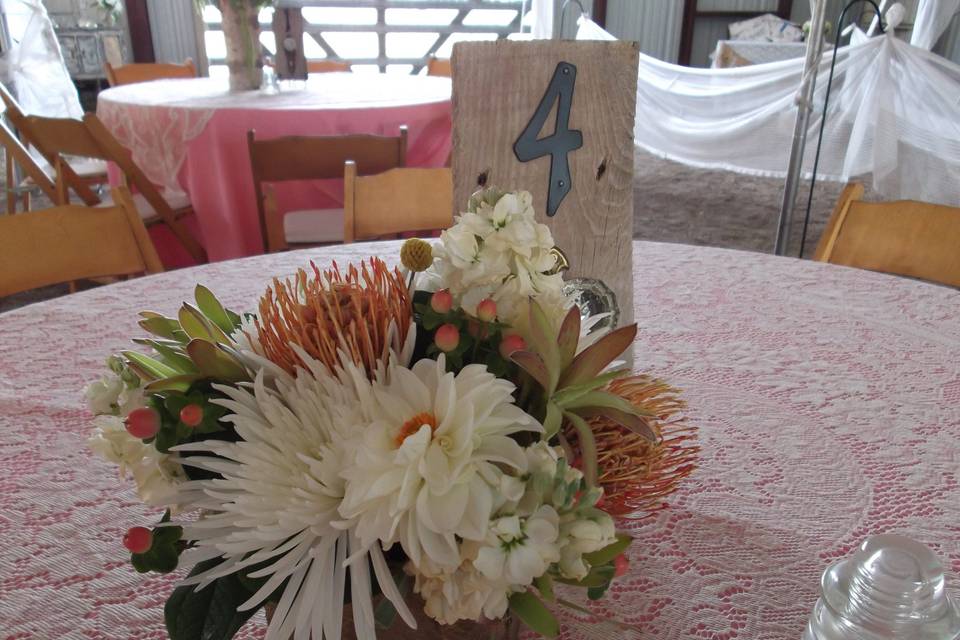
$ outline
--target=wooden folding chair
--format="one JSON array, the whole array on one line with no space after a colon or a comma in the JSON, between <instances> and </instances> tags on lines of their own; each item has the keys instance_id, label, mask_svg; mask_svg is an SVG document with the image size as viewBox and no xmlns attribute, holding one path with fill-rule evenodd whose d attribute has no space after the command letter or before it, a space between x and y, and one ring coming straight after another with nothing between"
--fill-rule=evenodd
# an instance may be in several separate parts
<instances>
[{"instance_id":1,"label":"wooden folding chair","mask_svg":"<svg viewBox=\"0 0 960 640\"><path fill-rule=\"evenodd\" d=\"M61 206L20 215L0 217L0 297L40 287L83 279L162 272L163 268L128 191L120 187L113 190L115 206L92 208L80 206Z\"/></svg>"},{"instance_id":2,"label":"wooden folding chair","mask_svg":"<svg viewBox=\"0 0 960 640\"><path fill-rule=\"evenodd\" d=\"M248 131L248 145L265 252L285 250L292 245L305 245L343 241L343 209L316 209L291 211L281 214L278 210L275 193L269 183L299 180L340 179L343 175L344 162L352 159L364 174L379 173L405 164L407 141L407 128L401 125L398 137L356 135L321 137L286 137L256 140L255 131Z\"/></svg>"},{"instance_id":3,"label":"wooden folding chair","mask_svg":"<svg viewBox=\"0 0 960 640\"><path fill-rule=\"evenodd\" d=\"M406 232L446 229L453 224L453 188L452 173L449 168L397 168L375 175L359 177L355 163L349 161L344 164L345 207L344 212L344 243Z\"/></svg>"},{"instance_id":4,"label":"wooden folding chair","mask_svg":"<svg viewBox=\"0 0 960 640\"><path fill-rule=\"evenodd\" d=\"M183 64L157 63L136 63L119 66L113 66L109 62L105 63L105 70L108 82L111 87L163 79L174 79L193 78L197 77L197 71L192 59L187 58Z\"/></svg>"},{"instance_id":5,"label":"wooden folding chair","mask_svg":"<svg viewBox=\"0 0 960 640\"><path fill-rule=\"evenodd\" d=\"M428 59L427 70L427 75L433 76L452 77L452 67L450 59L438 58L436 56L432 56Z\"/></svg>"},{"instance_id":6,"label":"wooden folding chair","mask_svg":"<svg viewBox=\"0 0 960 640\"><path fill-rule=\"evenodd\" d=\"M123 176L126 186L130 186L136 190L134 201L146 225L161 223L168 225L177 238L195 260L206 262L206 253L198 241L179 220L193 211L188 197L183 194L167 200L150 181L124 148L94 114L86 114L83 120L48 118L28 115L24 124L29 135L41 153L50 154L55 170L58 196L56 202L64 205L69 203L69 193L72 189L87 205L96 205L87 201L73 177L65 156L78 156L94 158L115 163Z\"/></svg>"},{"instance_id":7,"label":"wooden folding chair","mask_svg":"<svg viewBox=\"0 0 960 640\"><path fill-rule=\"evenodd\" d=\"M30 193L35 189L39 189L52 201L56 201L57 197L56 187L51 179L36 162L32 156L13 131L8 128L6 124L0 121L0 144L3 148L5 157L6 179L5 187L6 195L6 214L16 214L17 202L18 198L22 198L24 212L30 208ZM19 181L16 170L17 165L21 169L24 179Z\"/></svg>"},{"instance_id":8,"label":"wooden folding chair","mask_svg":"<svg viewBox=\"0 0 960 640\"><path fill-rule=\"evenodd\" d=\"M848 184L844 190L818 244L814 258L819 261L906 276L960 288L960 208L932 204L915 201L865 202L861 200L864 190L861 184Z\"/></svg>"},{"instance_id":9,"label":"wooden folding chair","mask_svg":"<svg viewBox=\"0 0 960 640\"><path fill-rule=\"evenodd\" d=\"M75 191L87 205L91 206L99 203L99 198L90 188L108 183L106 163L101 160L91 159L69 159L69 165L66 170L68 180ZM48 153L39 147L27 131L26 116L19 104L2 83L0 83L0 98L5 106L5 116L17 133L22 144L35 147L52 167L54 162L54 154Z\"/></svg>"},{"instance_id":10,"label":"wooden folding chair","mask_svg":"<svg viewBox=\"0 0 960 640\"><path fill-rule=\"evenodd\" d=\"M351 71L351 65L346 62L331 60L307 60L307 69L308 73L348 72Z\"/></svg>"}]
</instances>

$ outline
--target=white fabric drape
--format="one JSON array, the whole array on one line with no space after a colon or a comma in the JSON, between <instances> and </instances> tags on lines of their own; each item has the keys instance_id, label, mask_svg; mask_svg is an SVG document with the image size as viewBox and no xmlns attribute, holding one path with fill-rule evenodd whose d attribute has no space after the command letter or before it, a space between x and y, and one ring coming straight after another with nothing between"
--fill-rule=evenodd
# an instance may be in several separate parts
<instances>
[{"instance_id":1,"label":"white fabric drape","mask_svg":"<svg viewBox=\"0 0 960 640\"><path fill-rule=\"evenodd\" d=\"M0 60L0 76L4 82L12 86L18 101L26 113L54 117L82 117L83 112L74 86L65 65L52 23L41 0L3 0L2 9L8 17L8 25L26 25L10 35L11 47Z\"/></svg>"},{"instance_id":2,"label":"white fabric drape","mask_svg":"<svg viewBox=\"0 0 960 640\"><path fill-rule=\"evenodd\" d=\"M826 123L818 178L841 180L872 173L873 187L888 199L907 198L960 206L960 66L889 35L840 49ZM773 177L785 177L797 110L795 99L803 71L803 58L731 69L702 69L677 66L640 54L635 143L657 155L691 165ZM811 171L832 54L826 52L820 64L803 168L805 173ZM578 38L589 39L601 28L585 21Z\"/></svg>"},{"instance_id":3,"label":"white fabric drape","mask_svg":"<svg viewBox=\"0 0 960 640\"><path fill-rule=\"evenodd\" d=\"M911 44L930 51L948 27L953 17L960 9L960 0L920 0L911 38Z\"/></svg>"},{"instance_id":4,"label":"white fabric drape","mask_svg":"<svg viewBox=\"0 0 960 640\"><path fill-rule=\"evenodd\" d=\"M532 35L534 39L551 39L553 36L554 12L554 0L532 0L532 10L535 16L535 20L532 29Z\"/></svg>"}]
</instances>

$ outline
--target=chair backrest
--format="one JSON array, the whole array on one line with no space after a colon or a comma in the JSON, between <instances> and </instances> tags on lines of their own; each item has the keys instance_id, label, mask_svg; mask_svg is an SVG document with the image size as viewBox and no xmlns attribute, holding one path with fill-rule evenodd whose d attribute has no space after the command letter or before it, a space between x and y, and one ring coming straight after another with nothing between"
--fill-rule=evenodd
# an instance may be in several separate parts
<instances>
[{"instance_id":1,"label":"chair backrest","mask_svg":"<svg viewBox=\"0 0 960 640\"><path fill-rule=\"evenodd\" d=\"M197 78L196 68L191 58L187 58L183 64L159 63L136 63L119 66L113 66L109 62L105 63L105 70L108 82L112 86L117 86L162 79Z\"/></svg>"},{"instance_id":2,"label":"chair backrest","mask_svg":"<svg viewBox=\"0 0 960 640\"><path fill-rule=\"evenodd\" d=\"M348 72L351 71L351 64L346 62L333 60L307 60L307 69L308 73Z\"/></svg>"},{"instance_id":3,"label":"chair backrest","mask_svg":"<svg viewBox=\"0 0 960 640\"><path fill-rule=\"evenodd\" d=\"M453 186L452 173L449 168L400 168L369 176L358 176L356 163L346 162L344 169L345 206L344 211L344 242L349 242L405 232L444 229L453 224Z\"/></svg>"},{"instance_id":4,"label":"chair backrest","mask_svg":"<svg viewBox=\"0 0 960 640\"><path fill-rule=\"evenodd\" d=\"M133 187L150 205L156 213L170 228L194 259L200 262L206 261L205 251L189 231L178 221L175 213L157 189L133 160L126 148L121 145L94 113L87 113L82 120L29 116L25 117L25 127L31 141L56 169L59 197L58 204L69 204L69 190L74 190L87 205L97 204L99 200L90 204L84 197L80 187L82 181L71 169L64 156L70 155L101 159L114 163L123 175L127 186Z\"/></svg>"},{"instance_id":5,"label":"chair backrest","mask_svg":"<svg viewBox=\"0 0 960 640\"><path fill-rule=\"evenodd\" d=\"M432 56L428 59L427 70L427 75L434 76L452 77L452 65L450 59L439 58Z\"/></svg>"},{"instance_id":6,"label":"chair backrest","mask_svg":"<svg viewBox=\"0 0 960 640\"><path fill-rule=\"evenodd\" d=\"M54 183L47 174L36 162L25 146L21 142L17 136L4 122L0 121L0 146L4 147L6 158L6 166L7 212L12 214L15 210L15 199L12 191L18 186L15 181L14 165L19 166L25 176L29 178L51 201L57 201L58 193Z\"/></svg>"},{"instance_id":7,"label":"chair backrest","mask_svg":"<svg viewBox=\"0 0 960 640\"><path fill-rule=\"evenodd\" d=\"M344 163L352 159L362 174L380 173L386 170L406 165L407 127L401 126L397 137L366 135L355 135L320 137L293 136L270 139L256 139L255 130L248 131L248 147L265 251L273 251L282 247L276 232L273 212L267 212L264 183L304 180L333 179L342 178Z\"/></svg>"},{"instance_id":8,"label":"chair backrest","mask_svg":"<svg viewBox=\"0 0 960 640\"><path fill-rule=\"evenodd\" d=\"M818 245L814 259L820 261L911 277L960 288L960 208L937 205L915 201L873 202L862 202L863 186L852 183L845 188Z\"/></svg>"},{"instance_id":9,"label":"chair backrest","mask_svg":"<svg viewBox=\"0 0 960 640\"><path fill-rule=\"evenodd\" d=\"M116 206L97 208L78 206L61 206L20 215L0 217L0 297L40 287L86 278L154 273L164 271L155 250L127 191L121 187L114 190L113 195Z\"/></svg>"}]
</instances>

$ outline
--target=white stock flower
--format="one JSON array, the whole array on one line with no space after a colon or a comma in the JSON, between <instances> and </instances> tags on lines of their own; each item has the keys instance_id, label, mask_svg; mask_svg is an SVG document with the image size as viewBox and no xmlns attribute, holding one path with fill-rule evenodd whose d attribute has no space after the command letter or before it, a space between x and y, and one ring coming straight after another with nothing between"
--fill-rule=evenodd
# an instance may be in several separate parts
<instances>
[{"instance_id":1,"label":"white stock flower","mask_svg":"<svg viewBox=\"0 0 960 640\"><path fill-rule=\"evenodd\" d=\"M122 417L127 416L130 412L144 404L142 387L129 388L121 377L112 372L103 375L101 379L88 385L85 391L85 397L91 412L95 415L118 415Z\"/></svg>"},{"instance_id":2,"label":"white stock flower","mask_svg":"<svg viewBox=\"0 0 960 640\"><path fill-rule=\"evenodd\" d=\"M397 366L389 367L385 382L374 384L369 400L362 403L363 421L355 426L356 437L347 444L347 457L342 474L347 483L340 513L355 529L364 546L371 546L379 539L386 546L398 542L416 567L425 557L440 567L452 569L460 565L456 537L473 540L484 539L497 494L490 483L499 481L502 472L495 464L525 472L526 461L521 448L510 436L521 431L542 432L542 426L513 403L514 384L494 376L482 365L467 365L456 375L446 372L444 355L437 360L422 359L410 369Z\"/></svg>"},{"instance_id":3,"label":"white stock flower","mask_svg":"<svg viewBox=\"0 0 960 640\"><path fill-rule=\"evenodd\" d=\"M559 535L559 517L553 506L541 505L531 516L525 518L515 515L501 517L492 523L485 544L479 551L474 564L486 578L496 581L503 580L512 586L527 586L547 571L552 564L560 560L560 551L557 543Z\"/></svg>"},{"instance_id":4,"label":"white stock flower","mask_svg":"<svg viewBox=\"0 0 960 640\"><path fill-rule=\"evenodd\" d=\"M261 370L251 388L216 387L230 399L217 402L231 411L223 420L232 423L240 440L236 443L216 440L180 445L176 450L193 454L184 457L184 463L218 473L223 477L190 483L190 489L180 492L180 506L185 510L204 510L207 514L195 523L183 522L184 538L195 542L195 547L184 554L183 565L216 558L223 560L211 568L181 583L206 585L220 577L260 564L264 565L249 576L267 578L262 587L238 608L243 611L258 607L281 585L286 585L267 633L268 640L287 640L292 637L340 638L346 570L350 570L351 596L357 637L374 638L371 565L380 588L410 626L416 624L394 583L380 547L362 548L353 531L335 527L344 485L339 473L347 458L341 447L346 435L361 426L360 407L372 401L370 383L363 368L350 363L333 373L301 351L299 355L310 368L294 378L281 372L275 379L276 390L267 387Z\"/></svg>"},{"instance_id":5,"label":"white stock flower","mask_svg":"<svg viewBox=\"0 0 960 640\"><path fill-rule=\"evenodd\" d=\"M423 279L434 288L448 288L458 304L473 315L482 298L491 298L497 303L500 320L512 325L525 325L529 298L533 297L548 311L548 315L562 318L563 312L569 305L562 292L563 280L560 274L544 275L556 265L556 258L551 252L554 242L548 226L536 222L531 196L528 192L505 193L492 205L485 201L477 203L476 210L459 215L456 224L441 235L441 242L433 249L436 259L432 269L433 276Z\"/></svg>"},{"instance_id":6,"label":"white stock flower","mask_svg":"<svg viewBox=\"0 0 960 640\"><path fill-rule=\"evenodd\" d=\"M490 580L477 570L473 563L478 549L477 543L465 542L461 547L462 564L452 572L440 569L427 560L422 563L420 568L412 570L415 577L414 591L423 598L427 615L443 624L453 624L460 620L479 621L484 618L492 620L501 618L507 612L510 589L506 582Z\"/></svg>"},{"instance_id":7,"label":"white stock flower","mask_svg":"<svg viewBox=\"0 0 960 640\"><path fill-rule=\"evenodd\" d=\"M151 444L145 444L127 432L122 418L110 415L100 415L94 419L94 430L88 441L88 445L93 452L108 461L118 465L121 477L126 477L128 471L133 478L137 488L138 497L145 503L152 506L167 506L175 502L181 483L186 480L186 476L176 457L161 453Z\"/></svg>"},{"instance_id":8,"label":"white stock flower","mask_svg":"<svg viewBox=\"0 0 960 640\"><path fill-rule=\"evenodd\" d=\"M583 554L591 553L602 549L616 542L615 528L612 518L604 513L598 513L589 517L581 517L575 512L564 514L561 519L560 532L561 555L559 566L562 575L566 578L579 580L586 576L589 571L589 567L583 559Z\"/></svg>"}]
</instances>

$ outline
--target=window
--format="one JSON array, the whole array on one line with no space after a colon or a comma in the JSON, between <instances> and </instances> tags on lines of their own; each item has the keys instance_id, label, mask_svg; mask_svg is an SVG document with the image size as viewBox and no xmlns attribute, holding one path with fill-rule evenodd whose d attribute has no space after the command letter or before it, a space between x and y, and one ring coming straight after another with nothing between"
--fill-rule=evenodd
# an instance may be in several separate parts
<instances>
[{"instance_id":1,"label":"window","mask_svg":"<svg viewBox=\"0 0 960 640\"><path fill-rule=\"evenodd\" d=\"M529 31L533 15L529 10L521 17L525 7L529 8L530 0L300 0L288 1L283 4L300 6L304 20L304 52L307 59L327 59L348 61L356 72L422 73L430 56L449 57L455 42L525 37L520 30ZM219 10L208 6L202 14L206 29L205 40L211 75L225 75L225 51ZM261 41L265 55L273 55L277 49L272 27L273 8L261 10L259 18L262 30Z\"/></svg>"}]
</instances>

